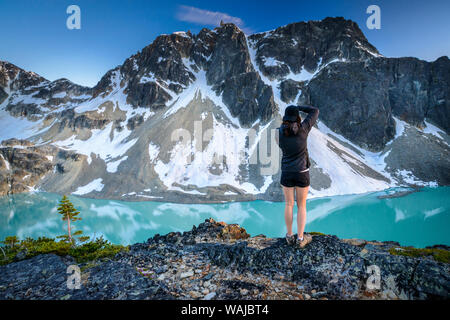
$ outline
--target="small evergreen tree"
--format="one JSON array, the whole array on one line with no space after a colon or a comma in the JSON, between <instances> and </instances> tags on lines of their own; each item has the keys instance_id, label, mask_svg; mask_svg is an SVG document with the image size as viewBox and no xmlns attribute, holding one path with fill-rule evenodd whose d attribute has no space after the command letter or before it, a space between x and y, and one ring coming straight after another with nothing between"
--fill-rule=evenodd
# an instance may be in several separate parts
<instances>
[{"instance_id":1,"label":"small evergreen tree","mask_svg":"<svg viewBox=\"0 0 450 320\"><path fill-rule=\"evenodd\" d=\"M62 236L59 238L66 238L69 242L73 243L71 222L76 222L74 221L82 220L78 215L80 212L75 209L74 206L68 198L64 195L57 209L58 213L62 215L62 219L63 221L67 221L68 229L68 236ZM75 236L81 235L82 231L78 231L74 233L74 237ZM84 240L84 236L83 238L80 240Z\"/></svg>"},{"instance_id":2,"label":"small evergreen tree","mask_svg":"<svg viewBox=\"0 0 450 320\"><path fill-rule=\"evenodd\" d=\"M16 244L20 243L19 242L19 238L18 240L17 236L9 236L5 238L5 240L0 242L1 243L5 245L10 248L14 248Z\"/></svg>"}]
</instances>

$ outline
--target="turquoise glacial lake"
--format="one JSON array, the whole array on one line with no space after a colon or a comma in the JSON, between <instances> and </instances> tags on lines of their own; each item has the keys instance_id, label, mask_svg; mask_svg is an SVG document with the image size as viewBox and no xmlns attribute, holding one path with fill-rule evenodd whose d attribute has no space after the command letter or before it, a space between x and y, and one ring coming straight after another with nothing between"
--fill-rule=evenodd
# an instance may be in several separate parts
<instances>
[{"instance_id":1,"label":"turquoise glacial lake","mask_svg":"<svg viewBox=\"0 0 450 320\"><path fill-rule=\"evenodd\" d=\"M422 247L437 244L450 245L450 187L424 188L423 190L400 197L379 199L378 196L391 194L399 188L364 194L339 196L311 199L307 201L307 219L306 232L316 231L344 238L360 238L368 240L397 241L401 244ZM218 221L229 223L236 223L244 227L250 235L264 234L269 237L282 237L286 233L284 222L284 203L263 201L243 202L235 202L220 204L180 204L157 202L130 202L81 198L76 196L68 196L80 213L81 221L75 222L75 229L82 230L84 234L94 237L102 235L111 242L118 244L129 244L145 241L157 233L164 234L174 231L187 231L210 217ZM19 194L0 198L0 240L11 235L15 235L22 239L26 237L36 238L41 236L54 237L66 233L65 225L56 209L61 196L53 193L36 192L29 194ZM293 212L296 218L296 207Z\"/></svg>"}]
</instances>

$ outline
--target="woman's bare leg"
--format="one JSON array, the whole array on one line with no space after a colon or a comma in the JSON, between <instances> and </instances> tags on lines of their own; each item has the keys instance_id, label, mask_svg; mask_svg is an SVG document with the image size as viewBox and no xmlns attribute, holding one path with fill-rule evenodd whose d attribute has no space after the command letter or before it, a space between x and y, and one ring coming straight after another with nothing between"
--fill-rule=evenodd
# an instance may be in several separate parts
<instances>
[{"instance_id":1,"label":"woman's bare leg","mask_svg":"<svg viewBox=\"0 0 450 320\"><path fill-rule=\"evenodd\" d=\"M297 218L298 238L302 239L306 222L306 201L309 188L309 186L304 188L298 187L294 188L296 189L296 194L298 211Z\"/></svg>"},{"instance_id":2,"label":"woman's bare leg","mask_svg":"<svg viewBox=\"0 0 450 320\"><path fill-rule=\"evenodd\" d=\"M293 218L294 196L294 188L288 188L283 186L283 190L285 199L285 213L284 211L285 217L285 221L287 229L287 233L288 235L292 235L293 234L292 230Z\"/></svg>"}]
</instances>

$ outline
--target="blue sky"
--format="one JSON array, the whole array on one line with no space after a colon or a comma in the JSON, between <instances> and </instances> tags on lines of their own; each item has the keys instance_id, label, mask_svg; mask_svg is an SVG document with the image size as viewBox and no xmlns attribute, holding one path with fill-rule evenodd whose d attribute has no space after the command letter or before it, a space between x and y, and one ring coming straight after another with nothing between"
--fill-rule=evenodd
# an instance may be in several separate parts
<instances>
[{"instance_id":1,"label":"blue sky","mask_svg":"<svg viewBox=\"0 0 450 320\"><path fill-rule=\"evenodd\" d=\"M90 0L0 0L0 59L11 62L26 70L33 71L51 80L65 77L79 84L91 86L95 85L104 73L122 63L127 58L152 42L160 34L191 30L194 34L204 27L212 29L219 18L237 23L244 31L252 33L266 31L293 22L323 19L328 16L342 16L357 22L369 41L386 57L412 56L431 61L441 56L450 54L450 1L444 0L340 0L313 1L299 0L286 0L268 1L260 0L194 1ZM366 26L367 15L366 10L371 3L381 7L381 30L369 30ZM67 15L66 10L70 4L77 4L81 10L81 30L69 30L66 26Z\"/></svg>"}]
</instances>

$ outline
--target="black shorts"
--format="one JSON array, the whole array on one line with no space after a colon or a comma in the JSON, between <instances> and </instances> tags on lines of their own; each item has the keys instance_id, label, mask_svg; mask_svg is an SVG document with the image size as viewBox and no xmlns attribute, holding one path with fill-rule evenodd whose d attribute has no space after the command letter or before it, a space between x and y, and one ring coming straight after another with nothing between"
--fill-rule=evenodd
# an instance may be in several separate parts
<instances>
[{"instance_id":1,"label":"black shorts","mask_svg":"<svg viewBox=\"0 0 450 320\"><path fill-rule=\"evenodd\" d=\"M282 171L281 175L280 184L285 187L306 187L310 186L310 179L309 170L305 172L284 172Z\"/></svg>"}]
</instances>

